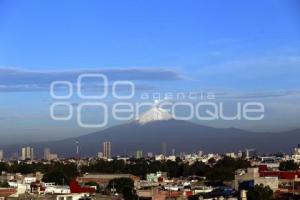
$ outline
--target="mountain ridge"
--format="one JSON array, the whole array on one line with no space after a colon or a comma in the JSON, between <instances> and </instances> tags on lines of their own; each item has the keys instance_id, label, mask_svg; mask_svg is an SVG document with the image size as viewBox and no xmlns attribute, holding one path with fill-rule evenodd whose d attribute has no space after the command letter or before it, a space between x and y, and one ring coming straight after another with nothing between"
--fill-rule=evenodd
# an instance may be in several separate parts
<instances>
[{"instance_id":1,"label":"mountain ridge","mask_svg":"<svg viewBox=\"0 0 300 200\"><path fill-rule=\"evenodd\" d=\"M289 152L300 142L300 129L278 133L253 132L235 128L216 128L208 126L199 125L189 121L176 120L171 119L169 120L159 120L141 124L136 121L111 127L103 130L94 132L86 135L54 141L11 145L2 146L1 148L4 149L6 156L10 156L13 152L20 151L20 148L26 146L33 146L36 157L42 157L44 147L49 147L53 153L56 153L64 157L74 157L76 148L75 145L76 140L80 142L80 150L81 156L96 156L97 152L102 151L102 143L105 141L112 141L112 151L113 155L133 155L136 150L142 150L146 153L147 152L160 153L162 143L166 143L168 148L168 154L174 148L177 153L182 152L195 152L199 150L216 153L233 152L247 148L254 148L263 153L275 153L280 151Z\"/></svg>"}]
</instances>

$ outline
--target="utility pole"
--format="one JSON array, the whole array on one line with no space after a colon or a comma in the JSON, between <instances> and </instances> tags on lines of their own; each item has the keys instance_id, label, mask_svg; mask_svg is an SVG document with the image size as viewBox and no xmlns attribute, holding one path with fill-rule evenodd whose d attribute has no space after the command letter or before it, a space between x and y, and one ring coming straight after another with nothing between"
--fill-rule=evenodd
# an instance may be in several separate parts
<instances>
[{"instance_id":1,"label":"utility pole","mask_svg":"<svg viewBox=\"0 0 300 200\"><path fill-rule=\"evenodd\" d=\"M293 197L295 194L295 180L293 180L292 184L293 182Z\"/></svg>"}]
</instances>

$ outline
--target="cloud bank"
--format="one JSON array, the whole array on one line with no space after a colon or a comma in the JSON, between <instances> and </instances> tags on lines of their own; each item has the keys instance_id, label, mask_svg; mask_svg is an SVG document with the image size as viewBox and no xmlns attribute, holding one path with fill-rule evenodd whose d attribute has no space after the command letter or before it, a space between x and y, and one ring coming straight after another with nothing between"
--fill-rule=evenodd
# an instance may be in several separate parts
<instances>
[{"instance_id":1,"label":"cloud bank","mask_svg":"<svg viewBox=\"0 0 300 200\"><path fill-rule=\"evenodd\" d=\"M132 68L122 69L118 68L110 69L90 69L84 70L62 71L31 71L19 69L5 68L0 68L0 92L37 91L41 91L48 90L51 82L56 81L68 81L76 84L77 77L81 74L88 73L100 73L106 75L110 81L118 80L141 81L171 81L182 80L183 76L178 72L173 70L165 69L136 68Z\"/></svg>"}]
</instances>

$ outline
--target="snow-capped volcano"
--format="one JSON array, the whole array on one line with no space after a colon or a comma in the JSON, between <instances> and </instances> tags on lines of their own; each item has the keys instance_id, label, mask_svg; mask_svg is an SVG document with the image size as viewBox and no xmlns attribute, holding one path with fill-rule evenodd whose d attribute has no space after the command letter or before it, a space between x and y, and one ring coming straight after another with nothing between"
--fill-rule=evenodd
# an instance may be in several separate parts
<instances>
[{"instance_id":1,"label":"snow-capped volcano","mask_svg":"<svg viewBox=\"0 0 300 200\"><path fill-rule=\"evenodd\" d=\"M142 115L140 117L138 120L138 123L143 124L145 124L153 121L157 121L168 120L172 119L172 117L170 113L168 111L157 106L154 106L154 107L147 111Z\"/></svg>"}]
</instances>

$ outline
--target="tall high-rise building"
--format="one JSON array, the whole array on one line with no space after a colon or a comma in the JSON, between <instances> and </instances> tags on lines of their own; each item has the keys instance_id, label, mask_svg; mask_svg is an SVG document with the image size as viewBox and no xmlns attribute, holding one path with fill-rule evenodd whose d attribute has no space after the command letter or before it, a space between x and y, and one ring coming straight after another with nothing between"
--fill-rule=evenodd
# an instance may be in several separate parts
<instances>
[{"instance_id":1,"label":"tall high-rise building","mask_svg":"<svg viewBox=\"0 0 300 200\"><path fill-rule=\"evenodd\" d=\"M4 154L3 150L0 150L0 161L4 159Z\"/></svg>"},{"instance_id":2,"label":"tall high-rise building","mask_svg":"<svg viewBox=\"0 0 300 200\"><path fill-rule=\"evenodd\" d=\"M256 157L256 150L254 149L245 149L245 158L247 159Z\"/></svg>"},{"instance_id":3,"label":"tall high-rise building","mask_svg":"<svg viewBox=\"0 0 300 200\"><path fill-rule=\"evenodd\" d=\"M50 155L51 153L49 148L45 148L44 151L44 159L46 160L50 160Z\"/></svg>"},{"instance_id":4,"label":"tall high-rise building","mask_svg":"<svg viewBox=\"0 0 300 200\"><path fill-rule=\"evenodd\" d=\"M175 156L175 149L173 147L172 152L172 156Z\"/></svg>"},{"instance_id":5,"label":"tall high-rise building","mask_svg":"<svg viewBox=\"0 0 300 200\"><path fill-rule=\"evenodd\" d=\"M107 141L106 140L103 144L103 157L108 159L111 158L111 142Z\"/></svg>"},{"instance_id":6,"label":"tall high-rise building","mask_svg":"<svg viewBox=\"0 0 300 200\"><path fill-rule=\"evenodd\" d=\"M29 147L24 147L23 146L22 151L21 159L24 160L28 159L33 160L34 157L33 148Z\"/></svg>"},{"instance_id":7,"label":"tall high-rise building","mask_svg":"<svg viewBox=\"0 0 300 200\"><path fill-rule=\"evenodd\" d=\"M58 155L56 154L52 154L50 148L45 148L44 151L44 159L48 161L54 160L58 159Z\"/></svg>"},{"instance_id":8,"label":"tall high-rise building","mask_svg":"<svg viewBox=\"0 0 300 200\"><path fill-rule=\"evenodd\" d=\"M137 150L136 153L136 158L139 159L143 157L143 151L141 150Z\"/></svg>"},{"instance_id":9,"label":"tall high-rise building","mask_svg":"<svg viewBox=\"0 0 300 200\"><path fill-rule=\"evenodd\" d=\"M80 158L80 154L79 143L80 145L79 141L77 141L75 142L76 146L76 158L79 159Z\"/></svg>"}]
</instances>

